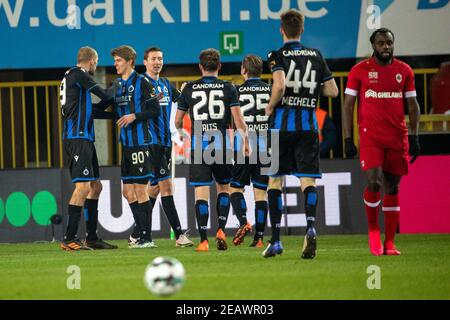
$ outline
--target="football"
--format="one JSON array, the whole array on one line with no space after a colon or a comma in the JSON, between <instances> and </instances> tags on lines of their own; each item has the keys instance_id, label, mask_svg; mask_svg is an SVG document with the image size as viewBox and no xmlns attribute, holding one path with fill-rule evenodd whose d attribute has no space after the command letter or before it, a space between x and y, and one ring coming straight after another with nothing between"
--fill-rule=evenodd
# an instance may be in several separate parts
<instances>
[{"instance_id":1,"label":"football","mask_svg":"<svg viewBox=\"0 0 450 320\"><path fill-rule=\"evenodd\" d=\"M148 265L145 272L144 281L147 288L154 294L160 296L167 296L172 295L179 291L183 286L185 279L185 271L184 267L180 261L174 258L168 257L157 257Z\"/></svg>"}]
</instances>

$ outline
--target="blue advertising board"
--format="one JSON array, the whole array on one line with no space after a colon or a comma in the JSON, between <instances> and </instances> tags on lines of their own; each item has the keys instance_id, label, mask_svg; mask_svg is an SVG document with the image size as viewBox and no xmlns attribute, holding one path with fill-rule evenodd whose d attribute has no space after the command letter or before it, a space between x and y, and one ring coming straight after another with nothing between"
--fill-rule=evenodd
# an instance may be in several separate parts
<instances>
[{"instance_id":1,"label":"blue advertising board","mask_svg":"<svg viewBox=\"0 0 450 320\"><path fill-rule=\"evenodd\" d=\"M74 64L78 48L87 45L96 48L100 57L99 66L109 66L114 63L110 55L110 49L123 44L133 46L138 54L138 63L140 65L144 49L150 46L160 46L165 52L165 62L173 64L196 63L199 52L203 49L211 47L221 50L224 62L239 62L246 53L259 54L265 58L268 52L281 46L282 40L279 31L279 14L289 8L299 9L306 15L305 32L302 41L306 46L318 47L326 58L356 57L356 52L361 10L361 0L164 0L0 0L0 34L5 50L0 50L0 69L39 68L66 67Z\"/></svg>"}]
</instances>

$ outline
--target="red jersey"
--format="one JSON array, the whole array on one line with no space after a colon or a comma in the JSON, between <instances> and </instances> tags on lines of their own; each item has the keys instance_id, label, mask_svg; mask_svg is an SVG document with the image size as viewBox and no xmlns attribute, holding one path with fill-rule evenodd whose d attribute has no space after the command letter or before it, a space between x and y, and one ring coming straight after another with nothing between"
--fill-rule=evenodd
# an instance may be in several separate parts
<instances>
[{"instance_id":1,"label":"red jersey","mask_svg":"<svg viewBox=\"0 0 450 320\"><path fill-rule=\"evenodd\" d=\"M416 97L416 92L414 82L414 73L408 64L396 59L389 65L383 66L376 63L375 58L371 58L363 61L353 67L349 75L347 86L345 93L359 98L358 113L358 121L359 131L361 142L369 140L378 142L385 146L397 148L407 143L407 136L408 132L405 121L404 104L405 98Z\"/></svg>"}]
</instances>

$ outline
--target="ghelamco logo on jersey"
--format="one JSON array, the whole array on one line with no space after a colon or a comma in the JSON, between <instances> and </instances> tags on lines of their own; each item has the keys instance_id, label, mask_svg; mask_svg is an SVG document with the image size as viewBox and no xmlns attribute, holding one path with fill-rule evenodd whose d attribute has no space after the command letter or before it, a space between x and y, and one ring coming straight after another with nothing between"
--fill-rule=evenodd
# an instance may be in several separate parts
<instances>
[{"instance_id":1,"label":"ghelamco logo on jersey","mask_svg":"<svg viewBox=\"0 0 450 320\"><path fill-rule=\"evenodd\" d=\"M403 97L403 92L377 92L373 90L367 90L365 93L365 98L385 99L402 99Z\"/></svg>"}]
</instances>

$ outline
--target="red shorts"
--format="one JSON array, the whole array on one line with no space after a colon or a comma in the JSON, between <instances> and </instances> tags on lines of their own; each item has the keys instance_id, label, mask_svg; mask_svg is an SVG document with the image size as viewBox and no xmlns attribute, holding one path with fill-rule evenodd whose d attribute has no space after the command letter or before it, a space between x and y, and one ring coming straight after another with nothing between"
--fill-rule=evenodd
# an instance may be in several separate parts
<instances>
[{"instance_id":1,"label":"red shorts","mask_svg":"<svg viewBox=\"0 0 450 320\"><path fill-rule=\"evenodd\" d=\"M392 174L400 176L407 175L408 173L409 156L408 153L408 144L402 149L395 149L377 146L376 144L370 143L360 143L360 160L361 166L364 171L375 168L382 168L384 172L392 173Z\"/></svg>"}]
</instances>

